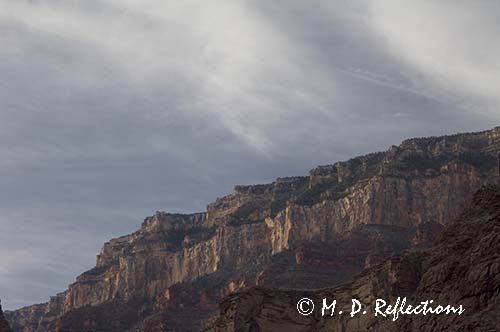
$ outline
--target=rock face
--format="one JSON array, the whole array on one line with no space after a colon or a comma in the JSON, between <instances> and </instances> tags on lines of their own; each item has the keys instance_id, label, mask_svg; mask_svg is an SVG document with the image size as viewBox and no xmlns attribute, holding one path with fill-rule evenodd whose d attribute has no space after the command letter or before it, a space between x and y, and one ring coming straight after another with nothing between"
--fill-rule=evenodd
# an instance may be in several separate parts
<instances>
[{"instance_id":1,"label":"rock face","mask_svg":"<svg viewBox=\"0 0 500 332\"><path fill-rule=\"evenodd\" d=\"M470 208L455 221L448 225L435 245L428 250L419 252L406 252L400 257L390 259L382 264L364 271L353 280L340 286L316 291L280 290L256 288L231 295L221 305L221 315L207 331L214 332L303 331L388 331L498 331L500 318L500 187L489 186L481 189L476 195ZM460 305L466 310L462 315L445 314L437 315L401 315L395 322L392 315L375 317L376 298L393 304L397 302L397 297L407 297L409 303L416 304L433 299L432 307L452 305L456 307ZM309 316L300 315L296 308L298 301L306 297L312 299L318 308ZM336 298L338 306L332 318L330 309L325 317L321 315L322 301L325 297L329 304ZM360 300L368 312L350 317L352 298ZM337 314L341 309L346 315Z\"/></svg>"},{"instance_id":2,"label":"rock face","mask_svg":"<svg viewBox=\"0 0 500 332\"><path fill-rule=\"evenodd\" d=\"M472 193L486 183L500 183L500 127L486 132L408 140L382 153L377 153L326 166L317 167L304 177L280 178L270 184L236 187L234 194L218 199L207 207L206 212L186 215L159 212L145 220L138 232L106 242L97 259L96 267L84 273L64 292L52 298L48 303L24 308L8 314L7 318L16 332L131 331L199 331L217 312L220 299L236 291L254 286L313 288L331 286L406 249L428 247L442 226L459 214L472 198Z\"/></svg>"},{"instance_id":3,"label":"rock face","mask_svg":"<svg viewBox=\"0 0 500 332\"><path fill-rule=\"evenodd\" d=\"M1 305L0 306L0 332L12 332L12 331L4 317Z\"/></svg>"}]
</instances>

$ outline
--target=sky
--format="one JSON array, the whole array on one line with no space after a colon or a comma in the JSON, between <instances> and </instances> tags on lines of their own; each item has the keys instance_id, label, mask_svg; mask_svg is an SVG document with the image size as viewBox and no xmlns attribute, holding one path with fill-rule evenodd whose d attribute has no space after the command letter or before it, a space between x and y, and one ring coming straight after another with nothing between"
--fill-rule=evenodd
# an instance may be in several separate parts
<instances>
[{"instance_id":1,"label":"sky","mask_svg":"<svg viewBox=\"0 0 500 332\"><path fill-rule=\"evenodd\" d=\"M231 192L234 185L269 182L278 176L304 175L316 165L333 163L366 153L384 150L406 138L490 129L500 124L500 1L325 0L307 1L289 0L211 0L0 0L0 296L4 308L10 309L47 301L50 296L67 288L77 275L95 265L95 256L105 241L138 229L143 219L156 211L181 212L203 211L208 203Z\"/></svg>"}]
</instances>

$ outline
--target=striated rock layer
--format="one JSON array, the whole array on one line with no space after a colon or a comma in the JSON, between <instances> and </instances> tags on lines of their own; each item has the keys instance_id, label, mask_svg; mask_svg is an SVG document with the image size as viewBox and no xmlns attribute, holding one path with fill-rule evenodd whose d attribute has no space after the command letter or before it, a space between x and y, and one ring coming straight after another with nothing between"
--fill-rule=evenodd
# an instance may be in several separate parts
<instances>
[{"instance_id":1,"label":"striated rock layer","mask_svg":"<svg viewBox=\"0 0 500 332\"><path fill-rule=\"evenodd\" d=\"M477 193L471 206L458 220L449 224L435 245L428 250L419 252L405 252L401 257L393 258L360 274L351 281L335 288L327 288L315 291L279 290L256 288L231 295L221 304L221 315L206 332L246 332L271 331L275 332L342 331L378 331L382 332L401 331L497 331L500 324L500 187L489 186L483 188ZM392 314L375 316L376 299L382 299L389 304L396 304L398 298L407 297L407 303L416 305L424 301L434 300L429 307L452 305L458 309L460 304L465 311L461 315L451 314L401 315L394 322ZM317 310L308 317L298 313L296 307L299 300L308 297L316 304ZM350 316L353 298L362 302L367 313ZM332 318L330 308L323 317L321 310L324 298L330 305L335 298L338 304ZM342 310L345 314L337 314Z\"/></svg>"},{"instance_id":2,"label":"striated rock layer","mask_svg":"<svg viewBox=\"0 0 500 332\"><path fill-rule=\"evenodd\" d=\"M234 194L218 199L207 207L206 212L186 215L159 212L145 220L138 232L106 242L97 259L96 267L84 273L64 292L54 297L47 303L25 308L6 314L15 332L47 331L51 332L94 331L197 331L216 314L220 299L236 291L256 285L278 287L313 288L331 286L406 249L426 247L444 225L459 214L472 198L472 193L486 183L500 183L500 127L486 132L407 140L383 153L377 153L313 169L307 177L280 178L270 184L236 187Z\"/></svg>"}]
</instances>

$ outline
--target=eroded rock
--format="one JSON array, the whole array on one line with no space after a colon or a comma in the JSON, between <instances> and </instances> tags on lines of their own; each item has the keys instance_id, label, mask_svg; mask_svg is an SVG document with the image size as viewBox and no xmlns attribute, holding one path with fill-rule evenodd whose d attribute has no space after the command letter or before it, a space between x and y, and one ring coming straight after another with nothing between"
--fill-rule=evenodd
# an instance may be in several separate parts
<instances>
[{"instance_id":1,"label":"eroded rock","mask_svg":"<svg viewBox=\"0 0 500 332\"><path fill-rule=\"evenodd\" d=\"M107 242L98 256L95 268L82 274L67 290L51 299L48 303L20 309L7 315L15 332L63 332L80 331L83 325L87 332L122 331L129 329L136 331L193 331L217 312L217 304L225 295L256 285L288 287L321 287L342 282L354 274L408 248L426 247L442 226L459 214L472 198L472 193L486 183L500 183L500 127L486 132L408 140L386 152L373 154L326 166L317 167L304 177L281 178L270 184L236 187L233 194L218 199L207 207L206 212L184 215L159 212L145 220L138 232ZM198 302L197 312L190 314L186 308ZM125 320L115 309L128 313Z\"/></svg>"}]
</instances>

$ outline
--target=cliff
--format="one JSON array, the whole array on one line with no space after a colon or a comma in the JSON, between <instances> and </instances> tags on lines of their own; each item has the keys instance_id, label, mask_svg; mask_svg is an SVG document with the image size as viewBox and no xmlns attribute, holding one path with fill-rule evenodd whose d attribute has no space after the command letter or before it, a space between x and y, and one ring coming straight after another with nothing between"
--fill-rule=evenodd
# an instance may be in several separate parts
<instances>
[{"instance_id":1,"label":"cliff","mask_svg":"<svg viewBox=\"0 0 500 332\"><path fill-rule=\"evenodd\" d=\"M407 140L383 153L377 153L313 169L308 176L278 179L270 184L236 187L233 194L216 200L202 213L183 215L160 212L146 219L137 232L106 243L97 258L96 267L84 273L64 292L54 297L47 303L24 308L8 314L8 319L16 332L51 331L193 331L200 330L217 312L220 299L236 291L254 286L313 288L331 286L404 250L415 250L428 246L442 227L459 214L472 198L472 193L486 183L500 183L500 127L486 132Z\"/></svg>"},{"instance_id":2,"label":"cliff","mask_svg":"<svg viewBox=\"0 0 500 332\"><path fill-rule=\"evenodd\" d=\"M500 187L488 186L479 190L469 208L455 221L447 226L437 242L432 248L419 252L406 252L399 257L395 257L365 271L349 282L337 287L314 291L282 290L256 288L230 295L221 305L221 316L207 331L213 332L248 331L293 331L297 332L304 331L385 331L498 331L500 318ZM434 306L462 305L465 310L462 315L445 314L437 315L401 315L395 322L392 315L375 317L373 310L377 298L393 304L397 302L397 297L408 297L408 303L416 304L428 300L433 300ZM317 306L317 310L308 317L298 313L296 307L299 300L306 297L312 299ZM321 314L322 301L325 297L329 304L336 298L338 306L333 317ZM363 303L368 313L350 317L352 298L357 299ZM341 309L346 314L337 314Z\"/></svg>"},{"instance_id":3,"label":"cliff","mask_svg":"<svg viewBox=\"0 0 500 332\"><path fill-rule=\"evenodd\" d=\"M0 332L12 332L12 331L4 317L1 305L0 306Z\"/></svg>"}]
</instances>

